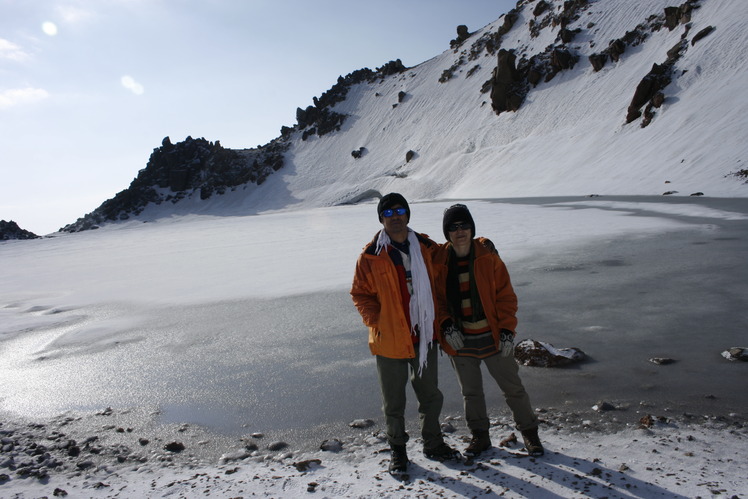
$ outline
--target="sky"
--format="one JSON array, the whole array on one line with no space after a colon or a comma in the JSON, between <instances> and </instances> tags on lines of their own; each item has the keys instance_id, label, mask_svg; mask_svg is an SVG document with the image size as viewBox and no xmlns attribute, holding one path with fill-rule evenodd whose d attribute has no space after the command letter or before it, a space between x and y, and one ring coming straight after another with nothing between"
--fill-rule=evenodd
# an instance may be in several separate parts
<instances>
[{"instance_id":1,"label":"sky","mask_svg":"<svg viewBox=\"0 0 748 499\"><path fill-rule=\"evenodd\" d=\"M494 21L516 4L510 0L426 0L355 2L339 0L303 1L87 0L0 0L0 219L16 221L22 228L41 235L50 233L88 213L126 187L146 164L151 153L167 135L176 143L189 136L205 138L231 148L257 147L279 136L281 126L294 126L296 108L306 106L336 83L338 77L364 67L373 69L399 57L406 66L414 66L447 50L461 23L474 31Z\"/></svg>"}]
</instances>

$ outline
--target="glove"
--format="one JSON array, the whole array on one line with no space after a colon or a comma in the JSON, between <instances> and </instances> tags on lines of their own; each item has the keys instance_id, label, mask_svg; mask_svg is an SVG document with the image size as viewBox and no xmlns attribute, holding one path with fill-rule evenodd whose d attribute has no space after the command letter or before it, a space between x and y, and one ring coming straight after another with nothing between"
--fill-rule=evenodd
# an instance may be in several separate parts
<instances>
[{"instance_id":1,"label":"glove","mask_svg":"<svg viewBox=\"0 0 748 499\"><path fill-rule=\"evenodd\" d=\"M464 337L462 332L456 327L451 323L446 327L444 328L443 333L445 339L448 344L456 351L462 349L464 346Z\"/></svg>"},{"instance_id":2,"label":"glove","mask_svg":"<svg viewBox=\"0 0 748 499\"><path fill-rule=\"evenodd\" d=\"M513 355L514 349L514 333L507 329L502 329L500 335L500 355L503 357L509 357Z\"/></svg>"}]
</instances>

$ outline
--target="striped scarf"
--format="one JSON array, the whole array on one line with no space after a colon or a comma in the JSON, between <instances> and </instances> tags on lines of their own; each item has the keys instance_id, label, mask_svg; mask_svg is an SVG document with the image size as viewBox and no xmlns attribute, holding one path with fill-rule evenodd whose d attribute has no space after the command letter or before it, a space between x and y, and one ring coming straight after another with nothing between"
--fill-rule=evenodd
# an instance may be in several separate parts
<instances>
[{"instance_id":1,"label":"striped scarf","mask_svg":"<svg viewBox=\"0 0 748 499\"><path fill-rule=\"evenodd\" d=\"M433 340L434 333L433 326L435 315L431 284L426 266L416 234L412 229L408 229L408 240L410 248L412 283L413 290L410 301L411 332L419 331L419 367L418 374L421 374L426 365L428 350ZM375 254L379 255L382 249L392 244L385 230L381 230L377 242Z\"/></svg>"}]
</instances>

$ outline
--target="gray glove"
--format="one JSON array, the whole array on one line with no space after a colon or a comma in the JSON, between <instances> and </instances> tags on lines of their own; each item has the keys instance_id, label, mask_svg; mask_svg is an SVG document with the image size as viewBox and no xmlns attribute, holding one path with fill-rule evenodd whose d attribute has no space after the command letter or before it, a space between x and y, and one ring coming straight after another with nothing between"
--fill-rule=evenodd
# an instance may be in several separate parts
<instances>
[{"instance_id":1,"label":"gray glove","mask_svg":"<svg viewBox=\"0 0 748 499\"><path fill-rule=\"evenodd\" d=\"M464 346L464 337L462 332L456 327L452 323L449 326L445 328L443 333L446 341L455 351L462 349Z\"/></svg>"},{"instance_id":2,"label":"gray glove","mask_svg":"<svg viewBox=\"0 0 748 499\"><path fill-rule=\"evenodd\" d=\"M514 333L507 329L502 329L500 335L500 355L503 357L509 357L513 355L514 349Z\"/></svg>"}]
</instances>

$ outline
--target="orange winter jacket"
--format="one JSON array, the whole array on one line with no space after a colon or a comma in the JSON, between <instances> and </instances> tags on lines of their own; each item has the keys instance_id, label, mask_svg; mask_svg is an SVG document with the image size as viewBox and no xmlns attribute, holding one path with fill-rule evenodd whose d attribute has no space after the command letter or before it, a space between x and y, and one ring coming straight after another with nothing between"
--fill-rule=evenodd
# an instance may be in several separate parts
<instances>
[{"instance_id":1,"label":"orange winter jacket","mask_svg":"<svg viewBox=\"0 0 748 499\"><path fill-rule=\"evenodd\" d=\"M351 291L353 301L369 331L369 346L372 354L395 359L415 358L415 349L403 305L396 267L385 250L381 251L379 255L375 254L378 232L372 241L365 246L357 261ZM439 245L423 234L416 234L431 282L434 301L434 314L435 320L434 329L437 340L441 337L439 326L449 317L446 306L446 297L441 293L437 293L435 288L436 278L432 262Z\"/></svg>"},{"instance_id":2,"label":"orange winter jacket","mask_svg":"<svg viewBox=\"0 0 748 499\"><path fill-rule=\"evenodd\" d=\"M484 237L474 238L473 243L475 258L473 267L477 290L486 316L496 343L500 345L499 340L501 329L505 329L515 332L517 324L517 298L512 286L508 270L496 251L492 242ZM446 283L448 272L448 261L452 248L451 242L441 245L434 260L434 264L438 278L437 284L440 294L444 294L445 306L446 304ZM442 347L450 356L457 353L443 340Z\"/></svg>"}]
</instances>

